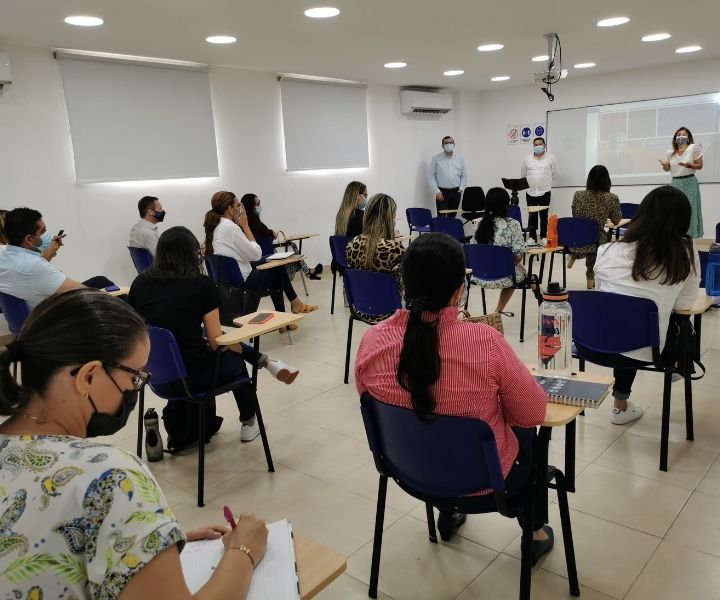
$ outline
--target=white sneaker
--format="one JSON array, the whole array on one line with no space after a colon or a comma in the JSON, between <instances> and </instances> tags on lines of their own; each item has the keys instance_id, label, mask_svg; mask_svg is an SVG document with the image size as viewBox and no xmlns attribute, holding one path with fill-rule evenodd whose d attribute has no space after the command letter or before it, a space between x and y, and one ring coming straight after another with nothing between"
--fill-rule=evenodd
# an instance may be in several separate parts
<instances>
[{"instance_id":1,"label":"white sneaker","mask_svg":"<svg viewBox=\"0 0 720 600\"><path fill-rule=\"evenodd\" d=\"M254 418L249 421L243 422L241 424L241 429L240 434L241 442L250 442L256 438L260 434L260 430L256 418Z\"/></svg>"},{"instance_id":2,"label":"white sneaker","mask_svg":"<svg viewBox=\"0 0 720 600\"><path fill-rule=\"evenodd\" d=\"M633 402L628 401L626 410L622 411L617 408L613 408L610 419L612 424L623 425L631 422L640 418L643 413L642 408Z\"/></svg>"},{"instance_id":3,"label":"white sneaker","mask_svg":"<svg viewBox=\"0 0 720 600\"><path fill-rule=\"evenodd\" d=\"M299 370L280 361L276 360L272 360L267 363L266 368L273 377L287 385L293 383L299 373Z\"/></svg>"}]
</instances>

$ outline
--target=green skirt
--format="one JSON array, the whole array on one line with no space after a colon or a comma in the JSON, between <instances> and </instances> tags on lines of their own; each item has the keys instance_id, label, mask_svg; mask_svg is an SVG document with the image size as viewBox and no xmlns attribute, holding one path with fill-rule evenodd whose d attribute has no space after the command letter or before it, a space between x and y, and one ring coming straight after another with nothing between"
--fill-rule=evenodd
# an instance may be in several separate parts
<instances>
[{"instance_id":1,"label":"green skirt","mask_svg":"<svg viewBox=\"0 0 720 600\"><path fill-rule=\"evenodd\" d=\"M703 225L701 199L699 186L696 176L692 176L683 178L672 178L671 185L685 193L691 205L691 219L688 234L694 238L702 238L704 230Z\"/></svg>"}]
</instances>

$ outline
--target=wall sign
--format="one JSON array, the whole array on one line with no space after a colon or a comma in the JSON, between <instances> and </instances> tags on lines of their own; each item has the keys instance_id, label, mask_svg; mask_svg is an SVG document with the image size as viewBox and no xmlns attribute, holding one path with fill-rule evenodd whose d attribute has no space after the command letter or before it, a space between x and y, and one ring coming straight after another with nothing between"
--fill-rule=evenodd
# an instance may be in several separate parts
<instances>
[{"instance_id":1,"label":"wall sign","mask_svg":"<svg viewBox=\"0 0 720 600\"><path fill-rule=\"evenodd\" d=\"M533 137L534 125L525 124L521 126L521 143L529 143Z\"/></svg>"},{"instance_id":2,"label":"wall sign","mask_svg":"<svg viewBox=\"0 0 720 600\"><path fill-rule=\"evenodd\" d=\"M516 126L510 125L512 126L508 126L506 136L507 140L507 144L511 145L519 143L520 139L520 129Z\"/></svg>"}]
</instances>

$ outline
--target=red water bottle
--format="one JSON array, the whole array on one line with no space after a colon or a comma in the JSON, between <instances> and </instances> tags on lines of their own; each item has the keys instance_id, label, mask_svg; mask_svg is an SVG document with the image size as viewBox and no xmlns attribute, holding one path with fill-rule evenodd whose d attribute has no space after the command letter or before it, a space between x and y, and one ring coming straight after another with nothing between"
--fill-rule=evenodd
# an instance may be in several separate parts
<instances>
[{"instance_id":1,"label":"red water bottle","mask_svg":"<svg viewBox=\"0 0 720 600\"><path fill-rule=\"evenodd\" d=\"M557 227L558 218L556 214L550 215L548 220L547 241L547 247L554 248L558 246L558 242Z\"/></svg>"}]
</instances>

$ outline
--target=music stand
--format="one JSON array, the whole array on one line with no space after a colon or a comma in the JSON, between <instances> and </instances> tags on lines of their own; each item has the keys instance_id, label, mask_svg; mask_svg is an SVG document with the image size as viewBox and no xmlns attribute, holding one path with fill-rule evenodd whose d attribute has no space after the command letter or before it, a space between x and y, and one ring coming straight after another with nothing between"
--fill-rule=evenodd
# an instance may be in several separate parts
<instances>
[{"instance_id":1,"label":"music stand","mask_svg":"<svg viewBox=\"0 0 720 600\"><path fill-rule=\"evenodd\" d=\"M511 195L511 203L518 206L519 202L518 192L524 190L529 189L529 185L527 179L524 177L517 179L513 179L501 178L504 187L512 192Z\"/></svg>"}]
</instances>

